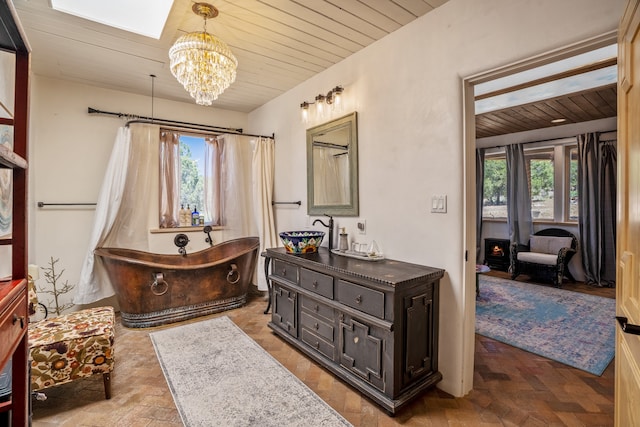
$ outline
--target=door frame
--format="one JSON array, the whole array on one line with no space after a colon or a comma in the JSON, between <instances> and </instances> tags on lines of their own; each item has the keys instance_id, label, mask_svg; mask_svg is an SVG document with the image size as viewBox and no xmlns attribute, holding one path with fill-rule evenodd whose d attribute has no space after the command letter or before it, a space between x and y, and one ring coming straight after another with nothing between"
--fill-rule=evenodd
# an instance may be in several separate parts
<instances>
[{"instance_id":1,"label":"door frame","mask_svg":"<svg viewBox=\"0 0 640 427\"><path fill-rule=\"evenodd\" d=\"M522 60L465 77L461 78L463 101L463 141L464 183L463 198L464 208L463 240L466 250L466 256L463 260L465 307L464 314L464 343L470 343L471 349L463 348L464 361L463 384L467 385L463 391L464 395L473 389L474 358L475 350L475 299L476 295L475 282L475 263L470 262L475 259L476 249L476 195L475 191L476 179L475 154L476 148L474 90L475 85L541 66L609 45L618 43L618 29L582 41Z\"/></svg>"}]
</instances>

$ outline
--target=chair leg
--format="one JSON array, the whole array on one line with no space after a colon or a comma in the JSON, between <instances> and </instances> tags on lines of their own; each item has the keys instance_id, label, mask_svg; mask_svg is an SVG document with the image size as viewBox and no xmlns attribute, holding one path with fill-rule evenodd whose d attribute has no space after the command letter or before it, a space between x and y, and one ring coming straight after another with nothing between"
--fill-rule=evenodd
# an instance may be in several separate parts
<instances>
[{"instance_id":1,"label":"chair leg","mask_svg":"<svg viewBox=\"0 0 640 427\"><path fill-rule=\"evenodd\" d=\"M563 279L564 275L562 270L558 270L554 276L553 281L554 285L558 288L560 288L562 287Z\"/></svg>"},{"instance_id":2,"label":"chair leg","mask_svg":"<svg viewBox=\"0 0 640 427\"><path fill-rule=\"evenodd\" d=\"M104 384L105 396L106 400L111 398L111 379L110 372L103 374L103 380Z\"/></svg>"}]
</instances>

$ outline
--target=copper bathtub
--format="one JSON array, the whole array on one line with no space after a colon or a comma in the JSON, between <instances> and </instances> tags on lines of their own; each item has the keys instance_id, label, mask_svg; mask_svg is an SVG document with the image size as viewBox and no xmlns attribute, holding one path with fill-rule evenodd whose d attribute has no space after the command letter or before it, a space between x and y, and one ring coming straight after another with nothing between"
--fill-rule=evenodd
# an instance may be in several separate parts
<instances>
[{"instance_id":1,"label":"copper bathtub","mask_svg":"<svg viewBox=\"0 0 640 427\"><path fill-rule=\"evenodd\" d=\"M259 253L259 239L255 237L247 237L224 242L201 251L183 255L157 254L122 248L97 248L94 253L101 258L115 291L121 312L122 324L127 327L136 328L152 327L185 320L243 306L246 302L248 290L254 274Z\"/></svg>"}]
</instances>

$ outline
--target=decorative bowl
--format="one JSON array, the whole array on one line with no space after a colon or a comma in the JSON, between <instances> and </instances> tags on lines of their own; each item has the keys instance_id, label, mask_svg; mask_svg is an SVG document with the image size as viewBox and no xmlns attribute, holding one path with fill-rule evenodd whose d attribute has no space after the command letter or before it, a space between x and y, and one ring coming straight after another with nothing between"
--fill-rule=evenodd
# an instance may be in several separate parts
<instances>
[{"instance_id":1,"label":"decorative bowl","mask_svg":"<svg viewBox=\"0 0 640 427\"><path fill-rule=\"evenodd\" d=\"M287 252L295 254L312 253L316 252L324 237L325 232L319 231L289 231L279 233L282 242Z\"/></svg>"}]
</instances>

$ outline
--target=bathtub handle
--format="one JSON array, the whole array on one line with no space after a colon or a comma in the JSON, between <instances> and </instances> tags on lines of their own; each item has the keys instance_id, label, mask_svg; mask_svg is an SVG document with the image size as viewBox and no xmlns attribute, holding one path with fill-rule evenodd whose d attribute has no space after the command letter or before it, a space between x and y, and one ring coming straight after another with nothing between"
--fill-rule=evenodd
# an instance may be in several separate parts
<instances>
[{"instance_id":1,"label":"bathtub handle","mask_svg":"<svg viewBox=\"0 0 640 427\"><path fill-rule=\"evenodd\" d=\"M168 291L168 287L169 287L166 281L164 280L163 273L155 273L154 278L154 282L150 285L152 293L157 296L159 296L163 295ZM162 290L158 290L159 285Z\"/></svg>"},{"instance_id":2,"label":"bathtub handle","mask_svg":"<svg viewBox=\"0 0 640 427\"><path fill-rule=\"evenodd\" d=\"M227 282L231 284L236 284L240 279L240 275L236 264L231 264L230 269L227 276Z\"/></svg>"}]
</instances>

